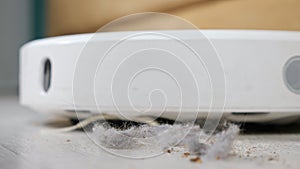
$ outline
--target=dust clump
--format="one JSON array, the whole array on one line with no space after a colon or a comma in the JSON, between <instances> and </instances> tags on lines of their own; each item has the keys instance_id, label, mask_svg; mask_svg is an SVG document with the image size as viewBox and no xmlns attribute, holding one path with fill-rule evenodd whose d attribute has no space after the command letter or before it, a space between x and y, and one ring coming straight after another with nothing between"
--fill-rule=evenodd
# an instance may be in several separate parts
<instances>
[{"instance_id":1,"label":"dust clump","mask_svg":"<svg viewBox=\"0 0 300 169\"><path fill-rule=\"evenodd\" d=\"M155 149L159 149L163 152L167 152L169 154L180 148L185 157L193 156L190 161L198 163L202 163L202 160L213 160L226 158L231 150L234 141L239 132L239 126L232 124L228 124L220 130L215 132L212 134L207 134L199 125L185 124L162 124L155 126L144 125L134 126L124 129L111 127L102 123L94 126L92 130L93 136L97 142L106 148L117 150L136 150Z\"/></svg>"}]
</instances>

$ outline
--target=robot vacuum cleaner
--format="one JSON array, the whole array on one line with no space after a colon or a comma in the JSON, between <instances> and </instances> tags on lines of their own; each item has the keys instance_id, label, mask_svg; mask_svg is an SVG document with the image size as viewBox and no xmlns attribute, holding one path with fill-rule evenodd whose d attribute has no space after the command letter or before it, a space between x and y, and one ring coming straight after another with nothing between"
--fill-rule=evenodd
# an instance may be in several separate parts
<instances>
[{"instance_id":1,"label":"robot vacuum cleaner","mask_svg":"<svg viewBox=\"0 0 300 169\"><path fill-rule=\"evenodd\" d=\"M300 32L280 31L236 30L155 30L151 31L101 32L90 34L73 35L47 38L30 42L24 45L20 50L20 103L39 112L52 113L70 116L81 117L99 113L113 114L126 118L138 116L156 116L173 119L190 119L212 115L221 116L234 121L248 121L253 122L268 121L290 117L294 120L300 113Z\"/></svg>"}]
</instances>

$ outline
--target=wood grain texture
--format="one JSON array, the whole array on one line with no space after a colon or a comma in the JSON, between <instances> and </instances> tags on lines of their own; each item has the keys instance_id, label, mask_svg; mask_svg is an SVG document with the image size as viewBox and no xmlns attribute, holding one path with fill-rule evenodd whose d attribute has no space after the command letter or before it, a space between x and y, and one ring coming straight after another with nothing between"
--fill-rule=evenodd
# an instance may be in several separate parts
<instances>
[{"instance_id":1,"label":"wood grain texture","mask_svg":"<svg viewBox=\"0 0 300 169\"><path fill-rule=\"evenodd\" d=\"M268 169L280 169L285 168L298 169L300 164L299 156L300 148L300 140L299 133L279 134L280 133L266 134L260 134L240 135L233 145L233 150L232 155L225 159L206 161L200 164L190 162L189 158L182 156L183 152L175 152L163 154L159 156L140 160L125 158L113 155L104 150L93 142L84 132L78 132L56 133L46 132L49 127L48 122L52 117L32 111L19 105L17 96L0 96L1 117L0 120L0 169L25 169L29 168L33 169L50 168L62 169L69 168L75 169L84 168L120 168L125 169L142 168L147 169L160 168L185 169L194 168L218 169L227 168L236 168L251 169L255 168Z\"/></svg>"}]
</instances>

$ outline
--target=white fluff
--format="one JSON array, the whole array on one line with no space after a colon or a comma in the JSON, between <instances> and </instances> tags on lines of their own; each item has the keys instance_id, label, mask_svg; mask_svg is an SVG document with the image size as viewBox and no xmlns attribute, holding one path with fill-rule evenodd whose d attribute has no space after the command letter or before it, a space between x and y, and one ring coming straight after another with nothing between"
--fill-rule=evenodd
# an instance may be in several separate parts
<instances>
[{"instance_id":1,"label":"white fluff","mask_svg":"<svg viewBox=\"0 0 300 169\"><path fill-rule=\"evenodd\" d=\"M191 154L203 156L203 158L209 160L209 159L224 158L227 156L231 149L232 144L240 129L235 125L231 124L228 128L213 135L209 137L202 132L202 129L198 126L194 126L187 124L165 125L151 126L145 125L139 126L135 126L125 130L116 129L111 127L106 127L100 124L93 127L93 136L96 141L106 148L124 150L152 149L158 149L164 150L170 147L174 147L179 146L186 147ZM210 139L204 142L199 140L202 137L208 138Z\"/></svg>"}]
</instances>

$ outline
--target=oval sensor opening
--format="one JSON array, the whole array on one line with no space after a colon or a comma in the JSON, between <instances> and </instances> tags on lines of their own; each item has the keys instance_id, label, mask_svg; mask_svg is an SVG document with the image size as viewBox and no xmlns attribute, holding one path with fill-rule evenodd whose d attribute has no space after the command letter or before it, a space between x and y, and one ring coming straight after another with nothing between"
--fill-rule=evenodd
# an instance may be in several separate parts
<instances>
[{"instance_id":1,"label":"oval sensor opening","mask_svg":"<svg viewBox=\"0 0 300 169\"><path fill-rule=\"evenodd\" d=\"M285 66L284 71L284 80L286 84L286 85L289 89L291 91L297 94L300 94L300 56L295 56L288 60Z\"/></svg>"},{"instance_id":2,"label":"oval sensor opening","mask_svg":"<svg viewBox=\"0 0 300 169\"><path fill-rule=\"evenodd\" d=\"M51 63L49 59L47 59L44 63L43 78L43 87L45 92L47 92L49 90L51 83Z\"/></svg>"}]
</instances>

